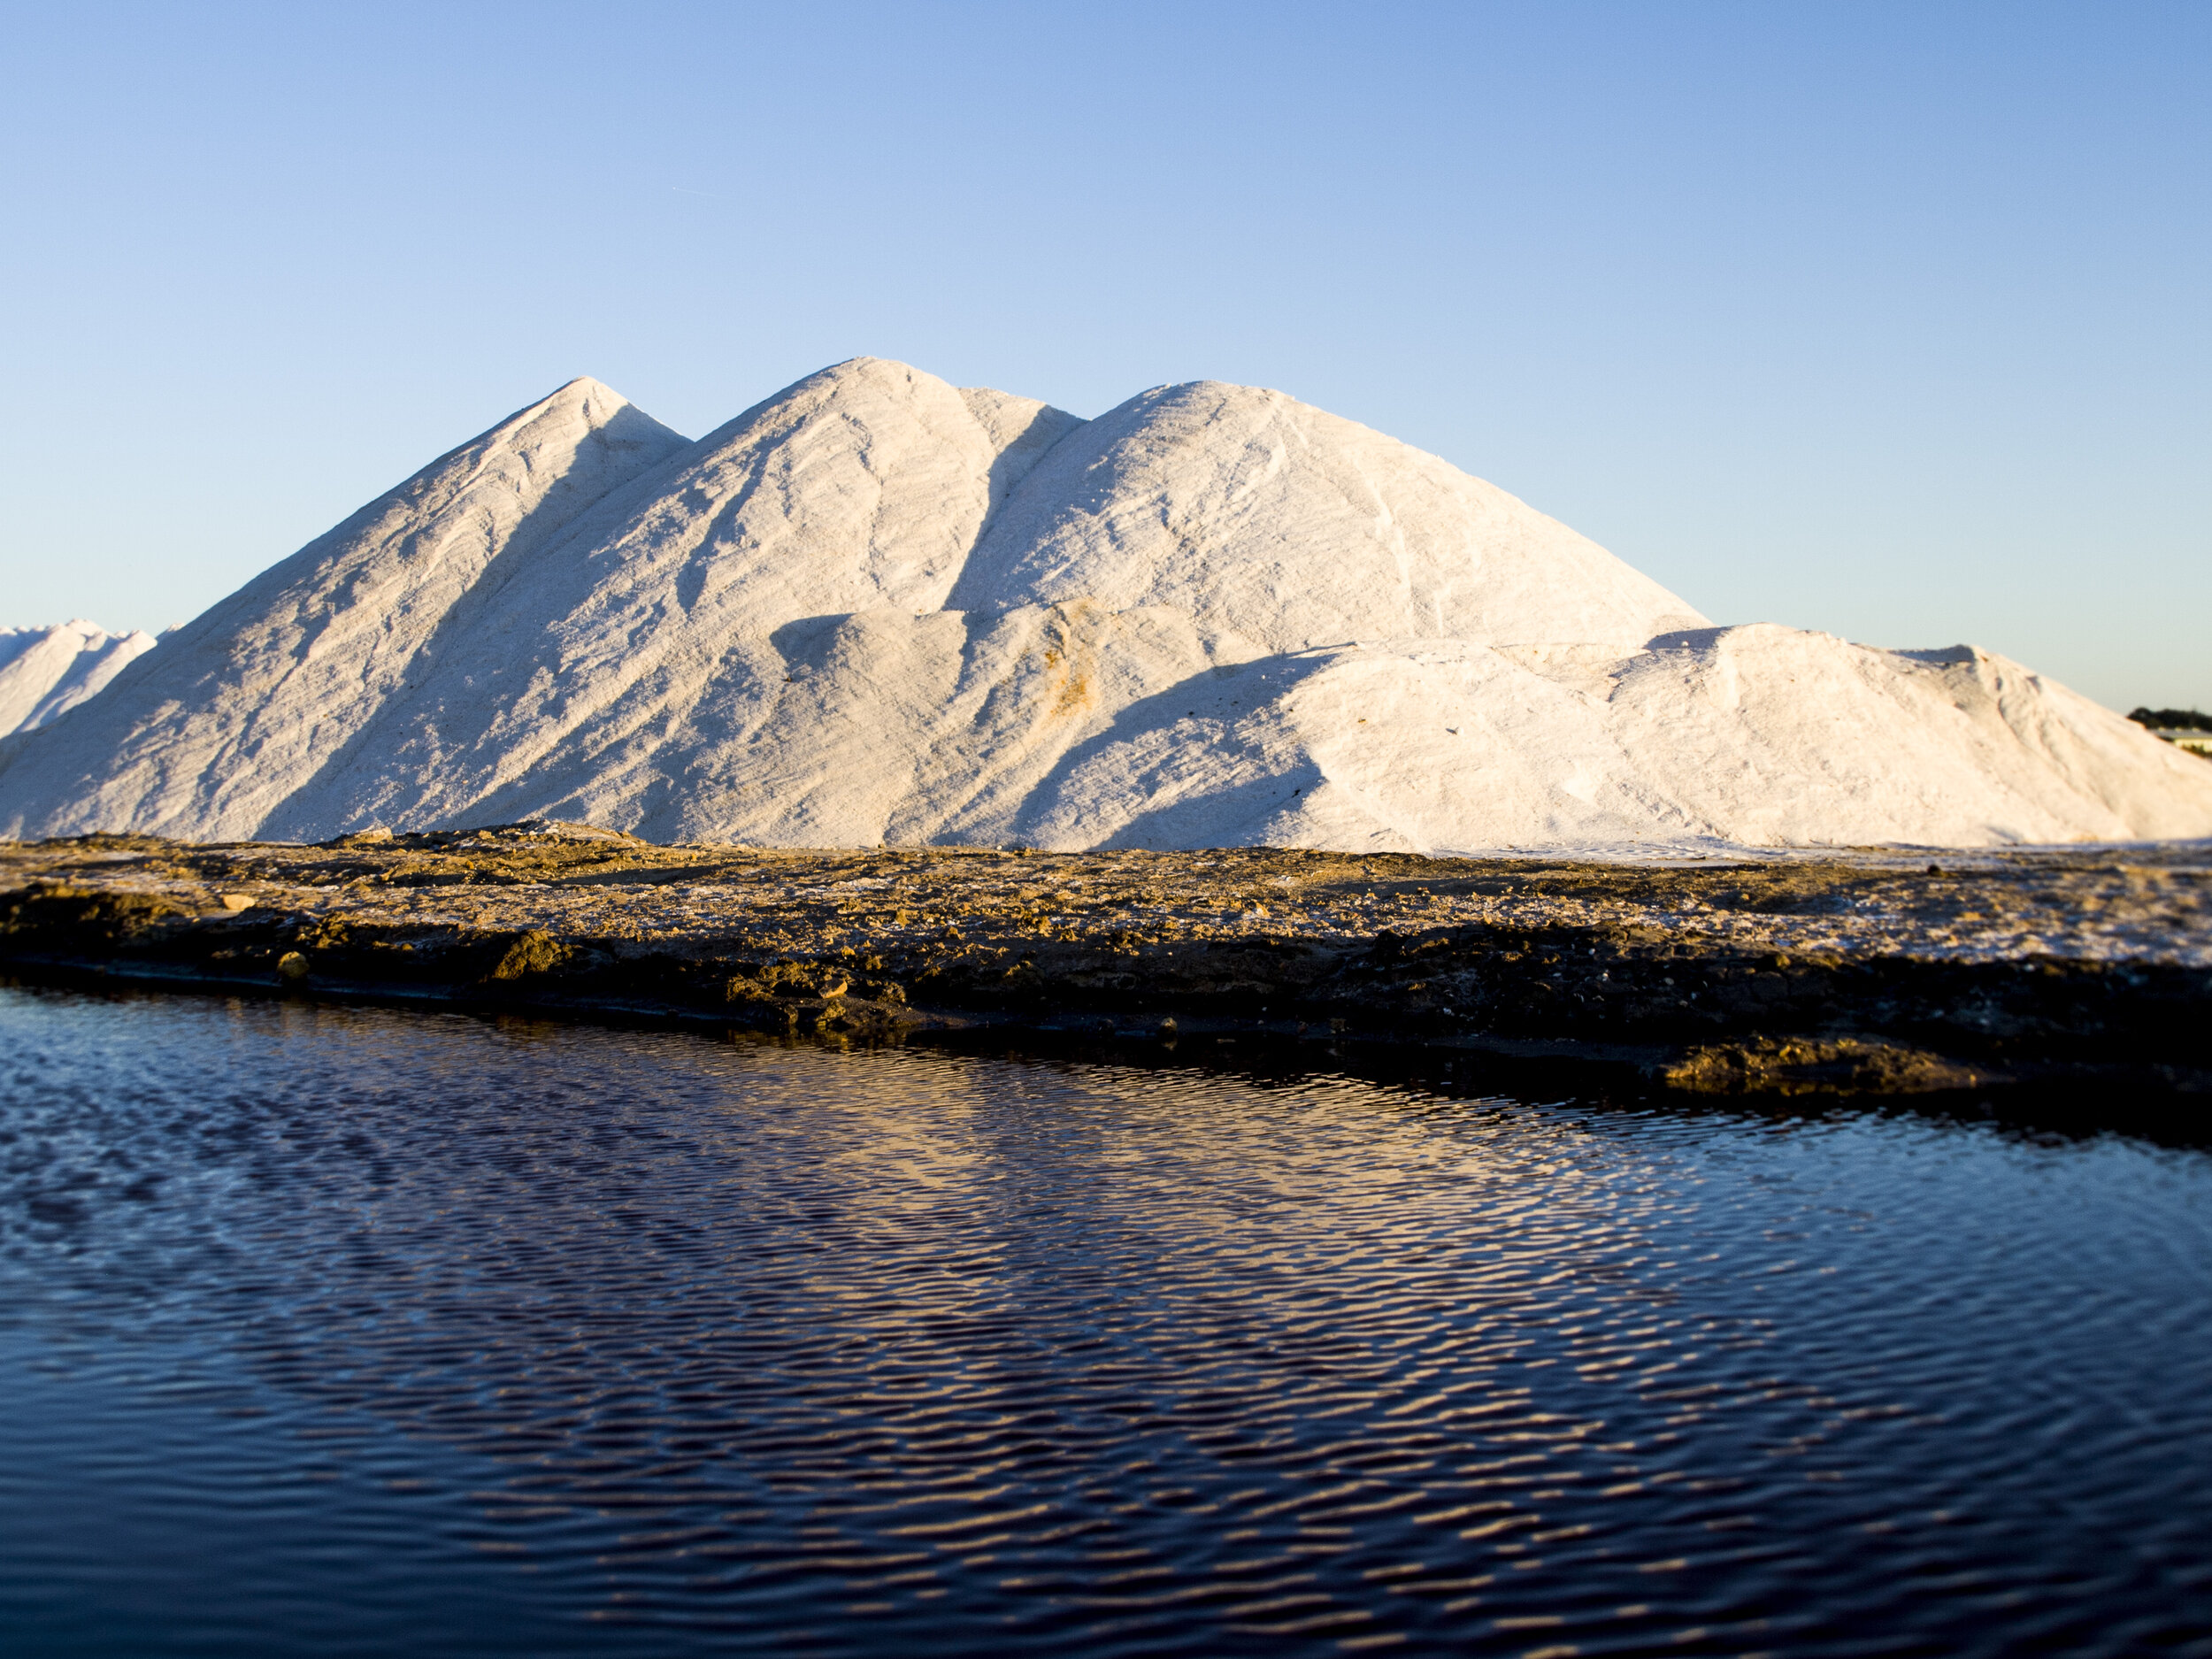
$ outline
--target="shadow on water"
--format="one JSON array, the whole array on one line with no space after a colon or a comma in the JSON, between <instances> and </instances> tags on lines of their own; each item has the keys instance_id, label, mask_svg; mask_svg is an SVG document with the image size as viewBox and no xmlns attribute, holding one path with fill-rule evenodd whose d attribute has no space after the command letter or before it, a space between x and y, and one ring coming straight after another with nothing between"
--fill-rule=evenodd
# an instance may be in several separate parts
<instances>
[{"instance_id":1,"label":"shadow on water","mask_svg":"<svg viewBox=\"0 0 2212 1659\"><path fill-rule=\"evenodd\" d=\"M2212 1148L2212 1095L2148 1081L2004 1084L1978 1088L1894 1095L1806 1088L1790 1094L1714 1094L1655 1087L1623 1065L1555 1057L1524 1058L1419 1045L1368 1041L1316 1042L1206 1035L1163 1041L1027 1033L985 1033L933 1040L938 1047L1015 1062L1071 1065L1113 1063L1166 1073L1219 1074L1248 1079L1260 1087L1290 1087L1317 1076L1339 1076L1452 1100L1495 1096L1567 1103L1598 1111L1664 1112L1683 1117L1813 1124L1855 1117L1893 1117L1991 1128L2014 1136L2074 1142L2114 1134L2174 1148Z\"/></svg>"},{"instance_id":2,"label":"shadow on water","mask_svg":"<svg viewBox=\"0 0 2212 1659\"><path fill-rule=\"evenodd\" d=\"M901 1047L1026 1064L1125 1065L1165 1075L1221 1076L1279 1085L1317 1077L1340 1077L1453 1099L1499 1094L1520 1100L1574 1102L1588 1109L1752 1118L1776 1122L1824 1121L1839 1115L1891 1116L1994 1127L2010 1134L2076 1141L2116 1134L2175 1148L2212 1148L2212 1095L2139 1072L2122 1079L1994 1084L1979 1088L1893 1094L1806 1087L1786 1094L1709 1094L1659 1087L1632 1065L1556 1055L1531 1057L1393 1041L1294 1039L1261 1033L1168 1036L987 1026L966 1031L921 1033ZM722 1027L696 1017L600 1008L555 1019L526 1012L441 1008L436 1017L482 1023L522 1040L549 1041L578 1030L683 1033L740 1045L844 1053L869 1051L870 1046L843 1039L768 1035L750 1027ZM173 991L68 982L67 995L125 1005L211 995L229 1003L295 1001L280 991L180 985ZM56 982L0 972L0 993L37 994ZM387 998L358 996L321 1002L332 1010L393 1006ZM580 879L581 883L634 882L634 876Z\"/></svg>"},{"instance_id":3,"label":"shadow on water","mask_svg":"<svg viewBox=\"0 0 2212 1659\"><path fill-rule=\"evenodd\" d=\"M39 1652L968 1653L1055 1645L1104 1655L1358 1651L1932 1653L2200 1651L2212 1640L2212 1574L2200 1548L2212 1481L2212 1156L2112 1134L2070 1138L1960 1113L1692 1106L1461 1057L1213 1051L1056 1040L848 1052L757 1039L283 1002L0 990L0 1368L13 1406L0 1441L0 1619Z\"/></svg>"}]
</instances>

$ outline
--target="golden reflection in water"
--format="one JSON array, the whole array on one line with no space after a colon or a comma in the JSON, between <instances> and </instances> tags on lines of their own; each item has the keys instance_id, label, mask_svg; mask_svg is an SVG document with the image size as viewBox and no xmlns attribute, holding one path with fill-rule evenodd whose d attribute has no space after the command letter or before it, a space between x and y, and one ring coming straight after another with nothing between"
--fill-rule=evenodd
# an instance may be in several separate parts
<instances>
[{"instance_id":1,"label":"golden reflection in water","mask_svg":"<svg viewBox=\"0 0 2212 1659\"><path fill-rule=\"evenodd\" d=\"M2123 1538L2129 1561L2180 1561L2196 1473L2175 1425L2202 1421L2203 1335L2154 1285L2178 1258L2211 1269L2212 1180L2149 1154L2072 1156L1922 1124L1734 1121L1444 1097L1356 1079L801 1046L292 1004L146 1002L25 1032L89 1079L77 1095L19 1094L10 1144L24 1188L20 1295L105 1305L244 1368L269 1418L308 1442L362 1418L389 1425L461 1494L456 1536L529 1563L585 1612L658 1635L827 1617L846 1648L1064 1640L1138 1653L1400 1638L1417 1648L1488 1650L1506 1632L1652 1647L1708 1626L1751 1648L1777 1609L1828 1606L1950 1652L1980 1639L1913 1586L1970 1570L2022 1605L2113 1571L2066 1555ZM2050 1496L2035 1513L2108 1515L2101 1533L2068 1525L2024 1554L1985 1495ZM2051 1436L2044 1400L2131 1400L2155 1385L2154 1402ZM160 1201L124 1200L127 1169L160 1168ZM2097 1183L2124 1165L2124 1201Z\"/></svg>"}]
</instances>

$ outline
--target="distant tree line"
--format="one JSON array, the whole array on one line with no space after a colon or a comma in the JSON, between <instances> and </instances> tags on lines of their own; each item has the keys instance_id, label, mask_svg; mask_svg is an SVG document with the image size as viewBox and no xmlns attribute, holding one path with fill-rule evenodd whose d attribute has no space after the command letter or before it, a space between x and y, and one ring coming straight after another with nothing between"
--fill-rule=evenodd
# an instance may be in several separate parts
<instances>
[{"instance_id":1,"label":"distant tree line","mask_svg":"<svg viewBox=\"0 0 2212 1659\"><path fill-rule=\"evenodd\" d=\"M2131 711L2129 718L2148 728L2175 730L2212 731L2212 716L2193 709L2186 710L2167 709L2159 710L2139 707Z\"/></svg>"}]
</instances>

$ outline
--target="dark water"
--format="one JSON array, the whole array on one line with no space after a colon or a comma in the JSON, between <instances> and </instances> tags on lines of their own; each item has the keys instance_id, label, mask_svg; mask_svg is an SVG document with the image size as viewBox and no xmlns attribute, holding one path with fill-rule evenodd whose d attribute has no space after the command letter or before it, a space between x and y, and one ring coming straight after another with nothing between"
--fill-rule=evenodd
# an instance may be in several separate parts
<instances>
[{"instance_id":1,"label":"dark water","mask_svg":"<svg viewBox=\"0 0 2212 1659\"><path fill-rule=\"evenodd\" d=\"M1335 1653L1400 1644L1414 1653L2212 1653L2212 1156L2117 1139L2061 1141L1901 1116L1796 1119L1462 1097L1359 1081L805 1048L295 1006L6 991L0 1000L0 1624L10 1654Z\"/></svg>"}]
</instances>

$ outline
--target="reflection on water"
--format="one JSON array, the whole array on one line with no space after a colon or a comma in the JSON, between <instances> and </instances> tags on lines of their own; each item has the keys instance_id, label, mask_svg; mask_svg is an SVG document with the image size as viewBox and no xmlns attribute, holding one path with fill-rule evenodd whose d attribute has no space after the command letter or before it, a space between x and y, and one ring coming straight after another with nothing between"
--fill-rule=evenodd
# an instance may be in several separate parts
<instances>
[{"instance_id":1,"label":"reflection on water","mask_svg":"<svg viewBox=\"0 0 2212 1659\"><path fill-rule=\"evenodd\" d=\"M2212 1651L2212 1157L2119 1141L2052 1144L1908 1118L1791 1121L1448 1097L1325 1076L1274 1079L902 1052L868 1054L299 1006L0 991L0 1621L42 1653L968 1653L1055 1644L1096 1654L1348 1651L1923 1653Z\"/></svg>"}]
</instances>

